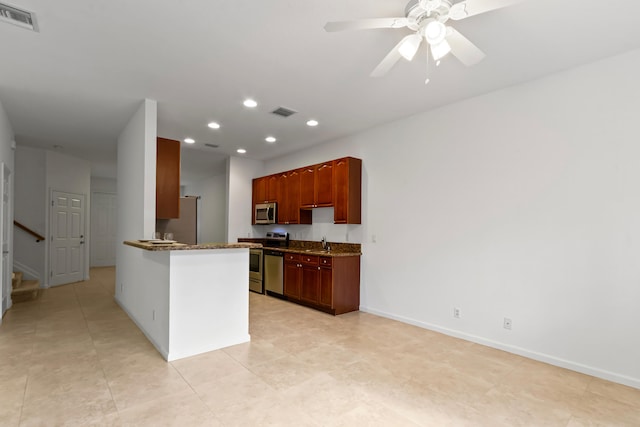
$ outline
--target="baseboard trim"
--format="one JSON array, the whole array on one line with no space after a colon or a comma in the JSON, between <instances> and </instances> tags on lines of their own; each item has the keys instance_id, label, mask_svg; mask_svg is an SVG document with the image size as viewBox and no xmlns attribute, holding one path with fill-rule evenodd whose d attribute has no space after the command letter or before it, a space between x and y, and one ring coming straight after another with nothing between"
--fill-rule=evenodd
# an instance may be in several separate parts
<instances>
[{"instance_id":1,"label":"baseboard trim","mask_svg":"<svg viewBox=\"0 0 640 427\"><path fill-rule=\"evenodd\" d=\"M13 271L21 271L23 274L25 280L39 280L41 289L43 286L42 279L36 270L33 269L15 259L13 261Z\"/></svg>"},{"instance_id":2,"label":"baseboard trim","mask_svg":"<svg viewBox=\"0 0 640 427\"><path fill-rule=\"evenodd\" d=\"M163 350L161 346L150 336L145 329L135 318L118 298L116 295L114 299L119 306L128 316L136 325L143 333L145 336L162 356L165 360L169 361L169 355L168 351Z\"/></svg>"},{"instance_id":3,"label":"baseboard trim","mask_svg":"<svg viewBox=\"0 0 640 427\"><path fill-rule=\"evenodd\" d=\"M608 371L538 352L469 334L430 323L419 321L415 319L397 315L365 306L361 306L360 311L402 322L457 338L494 348L535 360L588 375L632 387L640 390L640 379L627 376Z\"/></svg>"}]
</instances>

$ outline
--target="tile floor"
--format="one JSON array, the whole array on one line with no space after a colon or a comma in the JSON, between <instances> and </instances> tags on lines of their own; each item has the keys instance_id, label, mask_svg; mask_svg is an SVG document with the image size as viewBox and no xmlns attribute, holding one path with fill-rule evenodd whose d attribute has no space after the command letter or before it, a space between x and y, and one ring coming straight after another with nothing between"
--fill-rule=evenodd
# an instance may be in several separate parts
<instances>
[{"instance_id":1,"label":"tile floor","mask_svg":"<svg viewBox=\"0 0 640 427\"><path fill-rule=\"evenodd\" d=\"M167 364L114 301L114 268L98 268L91 271L92 280L46 290L37 301L16 304L6 315L0 328L0 426L10 426L394 426L640 426L640 391L365 313L353 313L335 317L261 295L250 294L250 323L252 342L173 362Z\"/></svg>"}]
</instances>

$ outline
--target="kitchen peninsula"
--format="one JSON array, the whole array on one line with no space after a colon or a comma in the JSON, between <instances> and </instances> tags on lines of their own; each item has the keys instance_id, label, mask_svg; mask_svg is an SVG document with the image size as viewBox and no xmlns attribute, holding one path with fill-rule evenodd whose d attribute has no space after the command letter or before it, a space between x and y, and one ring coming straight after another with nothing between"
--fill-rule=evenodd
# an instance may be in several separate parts
<instances>
[{"instance_id":1,"label":"kitchen peninsula","mask_svg":"<svg viewBox=\"0 0 640 427\"><path fill-rule=\"evenodd\" d=\"M247 288L249 263L249 248L262 247L258 244L248 243L220 243L189 245L177 243L169 244L144 241L124 241L128 255L127 268L133 270L135 278L127 283L119 283L121 293L127 294L127 301L136 301L128 304L118 303L138 326L167 361L174 360L249 341L249 305Z\"/></svg>"}]
</instances>

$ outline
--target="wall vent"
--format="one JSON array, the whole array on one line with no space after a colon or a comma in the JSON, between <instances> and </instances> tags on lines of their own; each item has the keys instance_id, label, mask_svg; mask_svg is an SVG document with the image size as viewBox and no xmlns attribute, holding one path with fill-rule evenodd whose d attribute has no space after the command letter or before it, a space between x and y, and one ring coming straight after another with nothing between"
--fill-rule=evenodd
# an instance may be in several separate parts
<instances>
[{"instance_id":1,"label":"wall vent","mask_svg":"<svg viewBox=\"0 0 640 427\"><path fill-rule=\"evenodd\" d=\"M284 107L280 107L273 111L272 112L273 114L278 115L284 117L288 117L298 112L295 111Z\"/></svg>"},{"instance_id":2,"label":"wall vent","mask_svg":"<svg viewBox=\"0 0 640 427\"><path fill-rule=\"evenodd\" d=\"M37 21L34 14L30 12L13 7L6 4L0 3L0 22L5 22L13 24L34 31L38 31Z\"/></svg>"},{"instance_id":3,"label":"wall vent","mask_svg":"<svg viewBox=\"0 0 640 427\"><path fill-rule=\"evenodd\" d=\"M204 145L211 148L218 148L219 146L220 145L208 143L205 143Z\"/></svg>"}]
</instances>

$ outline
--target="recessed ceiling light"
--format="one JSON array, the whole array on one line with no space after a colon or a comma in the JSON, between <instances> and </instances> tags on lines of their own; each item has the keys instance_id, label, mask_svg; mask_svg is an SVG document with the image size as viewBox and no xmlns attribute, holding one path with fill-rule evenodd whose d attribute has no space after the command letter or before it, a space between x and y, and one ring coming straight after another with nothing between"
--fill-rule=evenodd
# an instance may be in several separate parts
<instances>
[{"instance_id":1,"label":"recessed ceiling light","mask_svg":"<svg viewBox=\"0 0 640 427\"><path fill-rule=\"evenodd\" d=\"M317 121L312 119L312 120L307 121L307 123L306 124L311 127L314 127L318 125L320 123Z\"/></svg>"},{"instance_id":2,"label":"recessed ceiling light","mask_svg":"<svg viewBox=\"0 0 640 427\"><path fill-rule=\"evenodd\" d=\"M237 148L237 153L244 154L247 152L246 149L240 148L238 150Z\"/></svg>"},{"instance_id":3,"label":"recessed ceiling light","mask_svg":"<svg viewBox=\"0 0 640 427\"><path fill-rule=\"evenodd\" d=\"M216 122L210 122L208 125L208 127L214 129L218 129L220 128L220 124Z\"/></svg>"},{"instance_id":4,"label":"recessed ceiling light","mask_svg":"<svg viewBox=\"0 0 640 427\"><path fill-rule=\"evenodd\" d=\"M195 143L195 140L191 138L188 138L184 139L185 144L186 143L191 144Z\"/></svg>"},{"instance_id":5,"label":"recessed ceiling light","mask_svg":"<svg viewBox=\"0 0 640 427\"><path fill-rule=\"evenodd\" d=\"M256 101L252 99L247 99L243 102L244 106L245 106L249 108L254 108L258 105Z\"/></svg>"},{"instance_id":6,"label":"recessed ceiling light","mask_svg":"<svg viewBox=\"0 0 640 427\"><path fill-rule=\"evenodd\" d=\"M269 136L265 138L265 141L269 143L275 143L277 139L276 138L272 136Z\"/></svg>"}]
</instances>

